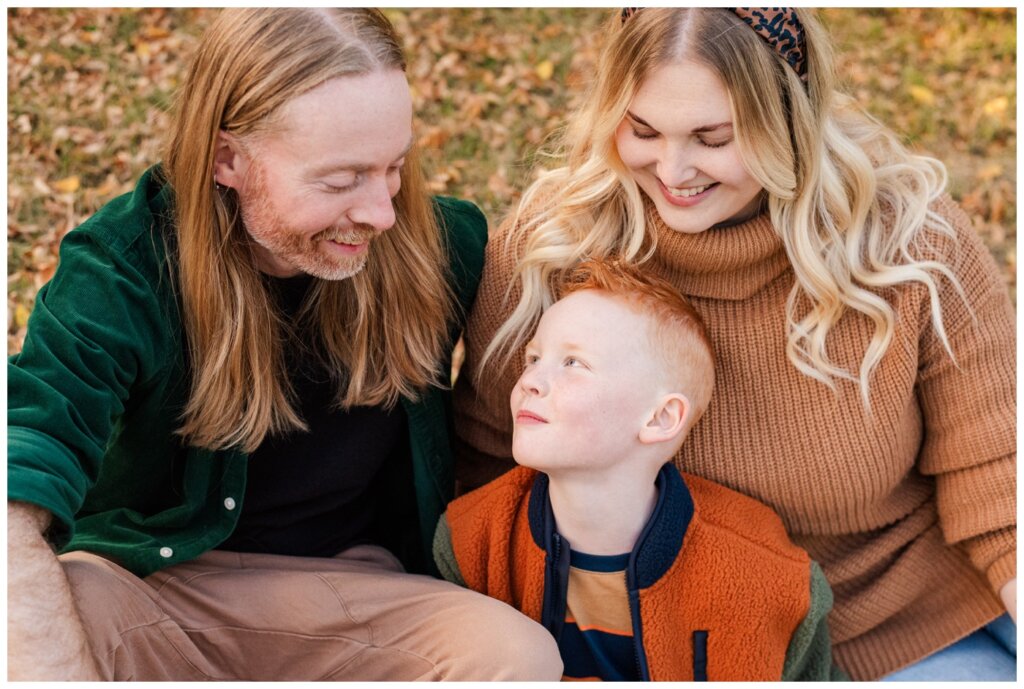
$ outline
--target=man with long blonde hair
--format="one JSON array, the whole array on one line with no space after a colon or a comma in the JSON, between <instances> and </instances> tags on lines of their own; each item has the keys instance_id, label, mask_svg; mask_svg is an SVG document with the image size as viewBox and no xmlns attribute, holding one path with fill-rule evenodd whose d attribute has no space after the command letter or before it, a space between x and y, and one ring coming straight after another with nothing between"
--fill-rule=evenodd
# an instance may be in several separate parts
<instances>
[{"instance_id":1,"label":"man with long blonde hair","mask_svg":"<svg viewBox=\"0 0 1024 689\"><path fill-rule=\"evenodd\" d=\"M541 627L506 605L428 576L430 538L453 488L446 391L453 348L481 274L487 223L472 203L428 196L417 164L411 102L399 41L385 15L373 10L224 10L203 37L181 89L163 163L145 172L134 192L114 200L63 240L60 269L39 293L23 351L9 360L8 473L8 662L10 679L556 679L562 669L555 644Z\"/></svg>"}]
</instances>

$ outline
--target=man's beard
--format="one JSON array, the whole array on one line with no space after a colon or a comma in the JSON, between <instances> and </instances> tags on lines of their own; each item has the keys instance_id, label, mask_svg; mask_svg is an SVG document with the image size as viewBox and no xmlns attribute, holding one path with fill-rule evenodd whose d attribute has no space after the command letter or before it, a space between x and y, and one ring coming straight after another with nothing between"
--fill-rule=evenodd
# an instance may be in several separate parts
<instances>
[{"instance_id":1,"label":"man's beard","mask_svg":"<svg viewBox=\"0 0 1024 689\"><path fill-rule=\"evenodd\" d=\"M336 227L327 228L311 236L289 228L288 224L275 211L270 203L266 181L262 167L255 165L251 170L251 176L246 185L247 203L239 199L243 224L250 237L278 260L282 260L304 273L326 280L342 280L354 276L364 268L368 258L369 246L354 256L343 256L327 252L320 243L331 240L351 244L369 243L378 233L374 228L364 225L340 229Z\"/></svg>"}]
</instances>

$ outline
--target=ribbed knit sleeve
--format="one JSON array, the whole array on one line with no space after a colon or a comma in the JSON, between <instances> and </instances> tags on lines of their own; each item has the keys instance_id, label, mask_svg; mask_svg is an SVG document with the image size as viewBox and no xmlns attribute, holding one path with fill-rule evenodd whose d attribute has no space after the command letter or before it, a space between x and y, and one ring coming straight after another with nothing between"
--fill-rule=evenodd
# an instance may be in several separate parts
<instances>
[{"instance_id":1,"label":"ribbed knit sleeve","mask_svg":"<svg viewBox=\"0 0 1024 689\"><path fill-rule=\"evenodd\" d=\"M956 227L957 240L950 263L962 287L965 299L945 280L941 298L944 327L955 359L951 358L934 327L929 326L922 331L920 371L917 386L926 432L917 465L922 473L935 475L938 511L943 534L948 542L962 544L975 567L985 573L996 591L1015 575L1016 527L1016 471L1015 328L1013 308L996 264L960 210L947 201L941 211Z\"/></svg>"}]
</instances>

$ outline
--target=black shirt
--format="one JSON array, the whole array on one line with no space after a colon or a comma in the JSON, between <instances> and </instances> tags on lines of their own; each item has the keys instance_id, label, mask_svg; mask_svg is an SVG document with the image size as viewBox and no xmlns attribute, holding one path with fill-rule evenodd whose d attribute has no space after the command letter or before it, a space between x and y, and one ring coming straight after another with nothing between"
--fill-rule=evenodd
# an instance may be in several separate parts
<instances>
[{"instance_id":1,"label":"black shirt","mask_svg":"<svg viewBox=\"0 0 1024 689\"><path fill-rule=\"evenodd\" d=\"M411 496L411 468L406 415L400 404L389 410L383 407L356 407L344 412L335 407L336 384L313 349L314 338L300 328L295 328L286 346L286 367L297 397L297 410L309 428L309 432L297 431L266 439L249 457L246 490L236 531L218 548L235 551L330 557L355 544L386 541L379 525L395 487L386 484L395 480L407 481ZM266 278L287 318L293 323L305 296L315 279L305 275L292 278Z\"/></svg>"}]
</instances>

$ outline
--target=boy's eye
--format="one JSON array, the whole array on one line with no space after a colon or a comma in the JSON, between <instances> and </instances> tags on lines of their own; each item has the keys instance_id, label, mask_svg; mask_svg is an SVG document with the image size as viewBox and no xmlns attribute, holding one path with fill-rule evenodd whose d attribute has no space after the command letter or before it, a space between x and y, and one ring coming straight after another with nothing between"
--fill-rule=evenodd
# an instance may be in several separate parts
<instances>
[{"instance_id":1,"label":"boy's eye","mask_svg":"<svg viewBox=\"0 0 1024 689\"><path fill-rule=\"evenodd\" d=\"M579 360L574 357L568 357L565 361L565 365L571 367L581 366L583 364Z\"/></svg>"}]
</instances>

